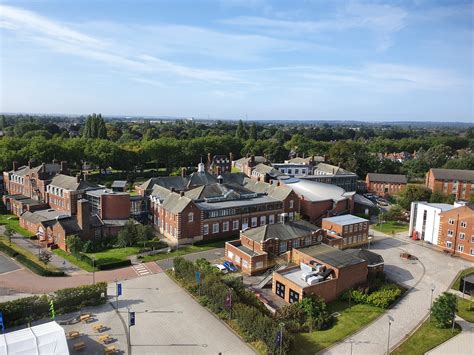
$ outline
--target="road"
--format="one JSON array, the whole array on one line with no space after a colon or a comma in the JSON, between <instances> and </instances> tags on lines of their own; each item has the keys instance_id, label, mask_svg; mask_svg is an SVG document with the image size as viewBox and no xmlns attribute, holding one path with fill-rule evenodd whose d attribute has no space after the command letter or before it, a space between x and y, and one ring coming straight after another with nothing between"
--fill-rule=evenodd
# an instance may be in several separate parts
<instances>
[{"instance_id":1,"label":"road","mask_svg":"<svg viewBox=\"0 0 474 355\"><path fill-rule=\"evenodd\" d=\"M21 269L21 267L9 257L8 256L1 253L0 254L0 274L2 274Z\"/></svg>"},{"instance_id":2,"label":"road","mask_svg":"<svg viewBox=\"0 0 474 355\"><path fill-rule=\"evenodd\" d=\"M375 238L376 242L372 244L370 249L382 255L385 261L385 270L388 276L409 289L404 297L384 315L351 337L353 344L352 354L383 354L387 352L388 330L389 326L388 315L394 319L390 331L390 346L391 350L406 337L429 312L432 286L436 286L433 293L434 299L440 294L448 289L450 284L458 272L465 267L473 264L458 258L454 258L424 246L417 242L410 241L407 237L390 237L375 231ZM326 354L347 354L351 352L349 340L335 345L322 353ZM418 261L407 261L399 257L400 251L406 251L418 257Z\"/></svg>"}]
</instances>

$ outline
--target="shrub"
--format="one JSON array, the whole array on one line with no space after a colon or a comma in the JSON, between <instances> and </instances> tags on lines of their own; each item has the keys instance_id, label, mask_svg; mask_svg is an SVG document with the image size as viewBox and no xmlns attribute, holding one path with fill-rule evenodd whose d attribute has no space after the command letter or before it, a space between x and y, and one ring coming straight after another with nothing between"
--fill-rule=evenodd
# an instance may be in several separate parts
<instances>
[{"instance_id":1,"label":"shrub","mask_svg":"<svg viewBox=\"0 0 474 355\"><path fill-rule=\"evenodd\" d=\"M380 288L372 291L369 287L365 287L357 289L350 289L343 293L341 299L345 301L349 301L353 303L368 304L378 307L383 308L387 308L397 299L402 295L402 291L397 285L390 283L382 284Z\"/></svg>"},{"instance_id":2,"label":"shrub","mask_svg":"<svg viewBox=\"0 0 474 355\"><path fill-rule=\"evenodd\" d=\"M108 270L122 267L129 266L131 265L131 261L127 259L128 260L123 260L100 264L97 266L99 270Z\"/></svg>"},{"instance_id":3,"label":"shrub","mask_svg":"<svg viewBox=\"0 0 474 355\"><path fill-rule=\"evenodd\" d=\"M432 315L438 328L447 328L451 326L453 321L453 316L457 308L457 299L455 295L447 292L443 292L434 302L432 308Z\"/></svg>"}]
</instances>

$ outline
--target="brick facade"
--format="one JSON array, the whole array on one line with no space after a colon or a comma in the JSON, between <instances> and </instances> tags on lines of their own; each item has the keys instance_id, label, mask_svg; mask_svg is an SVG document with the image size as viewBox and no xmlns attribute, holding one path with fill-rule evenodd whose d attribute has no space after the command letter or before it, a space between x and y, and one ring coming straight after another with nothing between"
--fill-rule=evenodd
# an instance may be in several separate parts
<instances>
[{"instance_id":1,"label":"brick facade","mask_svg":"<svg viewBox=\"0 0 474 355\"><path fill-rule=\"evenodd\" d=\"M474 262L474 210L467 206L463 206L444 212L440 213L440 227L438 237L438 248L443 251L466 259Z\"/></svg>"},{"instance_id":2,"label":"brick facade","mask_svg":"<svg viewBox=\"0 0 474 355\"><path fill-rule=\"evenodd\" d=\"M367 221L344 225L339 224L335 223L330 220L322 219L322 228L332 232L338 236L342 238L341 249L350 248L367 244L368 240L369 222Z\"/></svg>"},{"instance_id":3,"label":"brick facade","mask_svg":"<svg viewBox=\"0 0 474 355\"><path fill-rule=\"evenodd\" d=\"M469 200L473 192L474 194L474 179L472 178L469 179L465 178L456 178L454 172L451 177L445 175L450 175L449 173L449 169L438 169L434 170L430 169L426 175L425 183L426 187L427 187L433 191L437 191L441 192L446 195L454 195L456 199ZM447 174L443 174L443 178L436 177L436 170L444 170L448 170Z\"/></svg>"}]
</instances>

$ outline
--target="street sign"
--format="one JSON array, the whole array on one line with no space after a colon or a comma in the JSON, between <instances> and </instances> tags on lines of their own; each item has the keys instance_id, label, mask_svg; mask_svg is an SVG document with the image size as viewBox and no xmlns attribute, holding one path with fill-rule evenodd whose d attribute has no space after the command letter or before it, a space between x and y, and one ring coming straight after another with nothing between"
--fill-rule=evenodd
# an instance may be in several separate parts
<instances>
[{"instance_id":1,"label":"street sign","mask_svg":"<svg viewBox=\"0 0 474 355\"><path fill-rule=\"evenodd\" d=\"M201 283L201 272L197 271L196 270L195 275L197 285L200 285Z\"/></svg>"},{"instance_id":2,"label":"street sign","mask_svg":"<svg viewBox=\"0 0 474 355\"><path fill-rule=\"evenodd\" d=\"M134 326L135 324L135 312L129 312L129 326Z\"/></svg>"},{"instance_id":3,"label":"street sign","mask_svg":"<svg viewBox=\"0 0 474 355\"><path fill-rule=\"evenodd\" d=\"M122 285L123 284L119 283L117 285L117 296L121 296L122 294Z\"/></svg>"},{"instance_id":4,"label":"street sign","mask_svg":"<svg viewBox=\"0 0 474 355\"><path fill-rule=\"evenodd\" d=\"M4 323L3 314L4 313L0 312L0 325L2 329L2 333L6 332L5 331Z\"/></svg>"}]
</instances>

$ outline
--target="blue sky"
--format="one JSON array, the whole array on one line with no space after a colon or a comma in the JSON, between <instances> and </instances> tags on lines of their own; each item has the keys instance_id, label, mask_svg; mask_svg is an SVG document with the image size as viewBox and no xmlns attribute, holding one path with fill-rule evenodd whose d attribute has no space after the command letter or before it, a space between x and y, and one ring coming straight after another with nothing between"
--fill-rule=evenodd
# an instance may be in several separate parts
<instances>
[{"instance_id":1,"label":"blue sky","mask_svg":"<svg viewBox=\"0 0 474 355\"><path fill-rule=\"evenodd\" d=\"M375 1L302 0L298 1L236 0L209 1L95 0L63 0L0 1L0 112L79 113L100 112L104 114L149 115L235 119L310 119L382 121L402 120L425 121L474 121L473 63L474 9L470 1L447 0Z\"/></svg>"}]
</instances>

